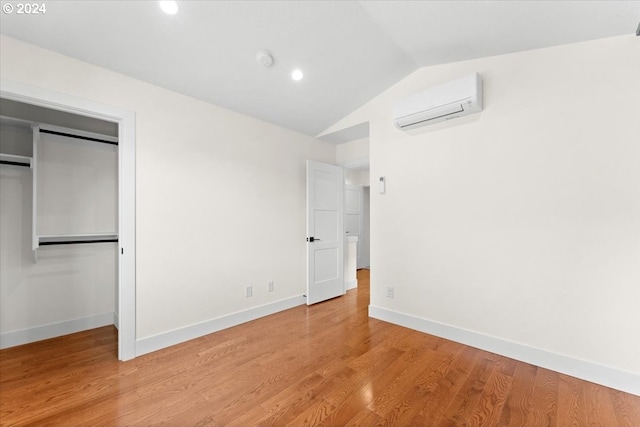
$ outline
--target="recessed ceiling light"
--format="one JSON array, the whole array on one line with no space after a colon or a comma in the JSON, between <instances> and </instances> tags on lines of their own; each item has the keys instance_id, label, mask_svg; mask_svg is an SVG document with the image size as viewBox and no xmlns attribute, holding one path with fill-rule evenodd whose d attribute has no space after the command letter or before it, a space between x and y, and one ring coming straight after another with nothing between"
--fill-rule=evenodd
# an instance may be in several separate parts
<instances>
[{"instance_id":1,"label":"recessed ceiling light","mask_svg":"<svg viewBox=\"0 0 640 427\"><path fill-rule=\"evenodd\" d=\"M291 74L291 78L296 81L300 81L304 76L303 72L299 69L295 69Z\"/></svg>"},{"instance_id":2,"label":"recessed ceiling light","mask_svg":"<svg viewBox=\"0 0 640 427\"><path fill-rule=\"evenodd\" d=\"M163 12L170 15L174 15L178 13L179 9L179 7L177 1L169 0L171 1L159 1L159 5Z\"/></svg>"}]
</instances>

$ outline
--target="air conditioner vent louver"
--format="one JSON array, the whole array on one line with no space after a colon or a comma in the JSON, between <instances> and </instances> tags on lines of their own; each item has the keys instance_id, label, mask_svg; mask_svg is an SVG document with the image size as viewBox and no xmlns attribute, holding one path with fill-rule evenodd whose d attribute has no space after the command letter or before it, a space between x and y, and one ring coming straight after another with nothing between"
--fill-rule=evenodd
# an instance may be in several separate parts
<instances>
[{"instance_id":1,"label":"air conditioner vent louver","mask_svg":"<svg viewBox=\"0 0 640 427\"><path fill-rule=\"evenodd\" d=\"M478 73L470 75L415 94L403 100L397 104L394 110L394 119L396 127L402 130L407 130L482 111L482 79Z\"/></svg>"}]
</instances>

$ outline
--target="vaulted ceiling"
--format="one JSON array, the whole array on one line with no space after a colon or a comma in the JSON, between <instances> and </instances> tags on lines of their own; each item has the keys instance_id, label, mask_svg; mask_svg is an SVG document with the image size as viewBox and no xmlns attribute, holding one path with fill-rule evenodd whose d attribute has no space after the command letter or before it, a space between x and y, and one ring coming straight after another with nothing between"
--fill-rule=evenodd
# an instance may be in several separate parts
<instances>
[{"instance_id":1,"label":"vaulted ceiling","mask_svg":"<svg viewBox=\"0 0 640 427\"><path fill-rule=\"evenodd\" d=\"M312 136L316 135L419 67L563 44L634 33L640 21L640 1L239 1L178 1L179 11L175 16L163 13L155 1L74 1L46 1L46 12L36 15L18 14L16 10L0 15L0 31L4 34L178 92L183 93ZM273 55L274 63L269 69L256 61L256 53L266 49ZM291 71L296 68L303 70L304 78L298 82L291 79Z\"/></svg>"}]
</instances>

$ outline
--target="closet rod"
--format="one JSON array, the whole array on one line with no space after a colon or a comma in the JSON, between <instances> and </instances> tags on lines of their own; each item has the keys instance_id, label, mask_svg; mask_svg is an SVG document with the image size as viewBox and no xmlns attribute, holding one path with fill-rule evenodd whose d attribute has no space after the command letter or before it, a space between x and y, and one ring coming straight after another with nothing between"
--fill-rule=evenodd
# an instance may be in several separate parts
<instances>
[{"instance_id":1,"label":"closet rod","mask_svg":"<svg viewBox=\"0 0 640 427\"><path fill-rule=\"evenodd\" d=\"M97 138L88 137L76 135L68 133L48 130L44 129L40 129L40 132L50 134L69 137L85 140L97 142L104 143L112 145L118 145L118 142L110 141Z\"/></svg>"},{"instance_id":2,"label":"closet rod","mask_svg":"<svg viewBox=\"0 0 640 427\"><path fill-rule=\"evenodd\" d=\"M44 242L40 242L38 246L55 245L78 244L93 243L117 242L118 242L118 239L104 239L102 240L72 240L66 241Z\"/></svg>"},{"instance_id":3,"label":"closet rod","mask_svg":"<svg viewBox=\"0 0 640 427\"><path fill-rule=\"evenodd\" d=\"M19 162L3 160L0 160L0 164L14 165L17 166L30 167L30 164L28 163Z\"/></svg>"}]
</instances>

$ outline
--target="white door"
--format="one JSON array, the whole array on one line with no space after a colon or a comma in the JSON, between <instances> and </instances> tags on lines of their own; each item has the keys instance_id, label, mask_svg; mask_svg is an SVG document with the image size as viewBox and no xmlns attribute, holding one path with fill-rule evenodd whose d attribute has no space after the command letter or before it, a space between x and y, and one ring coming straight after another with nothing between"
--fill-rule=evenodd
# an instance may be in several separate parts
<instances>
[{"instance_id":1,"label":"white door","mask_svg":"<svg viewBox=\"0 0 640 427\"><path fill-rule=\"evenodd\" d=\"M343 255L344 245L344 170L340 167L308 160L307 165L307 304L309 305L345 294L344 281L344 260Z\"/></svg>"}]
</instances>

